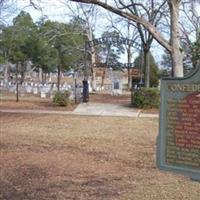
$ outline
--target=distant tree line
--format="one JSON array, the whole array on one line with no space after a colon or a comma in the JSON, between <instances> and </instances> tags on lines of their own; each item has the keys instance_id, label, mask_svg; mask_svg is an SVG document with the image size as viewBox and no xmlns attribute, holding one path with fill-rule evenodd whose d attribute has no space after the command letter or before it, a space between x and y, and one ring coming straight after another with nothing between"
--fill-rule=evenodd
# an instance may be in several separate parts
<instances>
[{"instance_id":1,"label":"distant tree line","mask_svg":"<svg viewBox=\"0 0 200 200\"><path fill-rule=\"evenodd\" d=\"M73 31L74 27L73 19L67 24L46 20L45 18L41 18L39 22L34 23L29 13L22 11L17 17L13 19L13 24L8 26L2 26L0 34L0 63L6 63L10 62L16 65L16 73L21 74L21 81L23 82L26 69L27 62L31 62L36 71L42 70L44 74L45 73L53 72L57 71L59 76L60 70L68 70L72 68L76 70L83 63L85 38L85 36ZM76 24L76 26L80 26L80 24Z\"/></svg>"}]
</instances>

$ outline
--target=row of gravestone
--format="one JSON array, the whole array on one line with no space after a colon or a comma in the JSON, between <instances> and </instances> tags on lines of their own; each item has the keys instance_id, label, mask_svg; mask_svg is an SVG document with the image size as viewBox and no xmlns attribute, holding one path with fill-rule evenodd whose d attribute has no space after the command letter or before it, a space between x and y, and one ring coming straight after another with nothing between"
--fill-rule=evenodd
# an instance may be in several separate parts
<instances>
[{"instance_id":1,"label":"row of gravestone","mask_svg":"<svg viewBox=\"0 0 200 200\"><path fill-rule=\"evenodd\" d=\"M21 96L25 96L25 94L31 94L39 96L42 98L46 98L47 96L51 98L53 97L53 95L57 90L57 84L47 84L49 83L44 84L38 83L29 82L25 82L20 85L19 84L19 89ZM70 93L70 98L73 99L74 99L75 95L76 95L77 98L81 98L82 89L79 85L76 89L76 94L75 94L75 90L73 85L70 85L66 83L65 83L61 85L60 86L60 91L69 91ZM16 94L16 83L12 82L8 82L6 85L3 81L0 81L0 87L5 90L7 90L10 92L15 92Z\"/></svg>"},{"instance_id":2,"label":"row of gravestone","mask_svg":"<svg viewBox=\"0 0 200 200\"><path fill-rule=\"evenodd\" d=\"M48 96L52 98L54 93L57 91L57 84L53 83L48 83L44 84L31 82L23 82L22 85L19 86L19 89L21 96L25 96L26 93L29 94L39 95L41 98L45 98ZM111 93L111 95L121 95L122 93L122 82L118 80L117 81L115 80L110 84L106 84L103 86L97 85L96 87L96 91L110 91ZM65 83L61 85L60 86L60 91L69 91L71 95L71 99L75 98L75 94L76 96L76 98L81 96L82 90L82 85L80 84L78 84L76 90L76 95L74 85L70 85L70 84ZM6 83L2 80L0 82L0 87L5 89L11 92L15 92L16 94L16 85L14 82L10 82ZM89 92L93 91L92 90L91 85L89 80Z\"/></svg>"},{"instance_id":3,"label":"row of gravestone","mask_svg":"<svg viewBox=\"0 0 200 200\"><path fill-rule=\"evenodd\" d=\"M110 84L106 84L103 86L97 85L96 87L96 91L108 91L112 94L110 95L122 95L123 87L122 82L114 82Z\"/></svg>"}]
</instances>

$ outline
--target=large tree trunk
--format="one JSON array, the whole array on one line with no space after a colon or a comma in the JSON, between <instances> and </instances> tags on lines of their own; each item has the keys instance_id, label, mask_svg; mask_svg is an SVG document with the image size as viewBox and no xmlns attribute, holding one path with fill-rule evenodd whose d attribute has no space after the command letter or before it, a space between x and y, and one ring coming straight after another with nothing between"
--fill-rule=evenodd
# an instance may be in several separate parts
<instances>
[{"instance_id":1,"label":"large tree trunk","mask_svg":"<svg viewBox=\"0 0 200 200\"><path fill-rule=\"evenodd\" d=\"M58 70L57 79L58 77L57 82L57 90L60 91L60 86L61 72L61 65L59 63L58 68Z\"/></svg>"},{"instance_id":2,"label":"large tree trunk","mask_svg":"<svg viewBox=\"0 0 200 200\"><path fill-rule=\"evenodd\" d=\"M9 63L7 62L5 63L4 74L4 83L7 88L9 77Z\"/></svg>"},{"instance_id":3,"label":"large tree trunk","mask_svg":"<svg viewBox=\"0 0 200 200\"><path fill-rule=\"evenodd\" d=\"M42 83L43 79L42 81L42 76L43 72L42 68L39 68L39 75L38 73L39 82Z\"/></svg>"},{"instance_id":4,"label":"large tree trunk","mask_svg":"<svg viewBox=\"0 0 200 200\"><path fill-rule=\"evenodd\" d=\"M91 69L92 75L92 91L96 91L96 73L95 69L96 57L96 53L94 45L92 45L91 50L91 59L92 71Z\"/></svg>"},{"instance_id":5,"label":"large tree trunk","mask_svg":"<svg viewBox=\"0 0 200 200\"><path fill-rule=\"evenodd\" d=\"M176 77L183 77L183 56L181 51L180 42L180 37L179 24L178 19L179 21L179 9L181 0L168 0L169 8L170 6L171 24L171 43L172 49L171 54L173 70L173 76Z\"/></svg>"},{"instance_id":6,"label":"large tree trunk","mask_svg":"<svg viewBox=\"0 0 200 200\"><path fill-rule=\"evenodd\" d=\"M20 71L21 77L20 84L22 84L24 82L25 78L25 70L26 72L25 67L25 63L23 62L21 62L21 67Z\"/></svg>"},{"instance_id":7,"label":"large tree trunk","mask_svg":"<svg viewBox=\"0 0 200 200\"><path fill-rule=\"evenodd\" d=\"M144 50L144 72L145 76L144 83L146 88L149 88L150 86L150 61L149 63L150 59L149 60L150 56L150 51L148 50Z\"/></svg>"},{"instance_id":8,"label":"large tree trunk","mask_svg":"<svg viewBox=\"0 0 200 200\"><path fill-rule=\"evenodd\" d=\"M104 67L103 71L102 76L101 89L104 87L105 76L106 74L106 69Z\"/></svg>"},{"instance_id":9,"label":"large tree trunk","mask_svg":"<svg viewBox=\"0 0 200 200\"><path fill-rule=\"evenodd\" d=\"M92 77L92 81L91 85L92 87L92 91L96 91L96 73L94 69L96 61L96 52L95 47L93 41L93 33L91 27L89 27L87 31L87 33L89 41L91 41L91 66L92 70L91 68Z\"/></svg>"},{"instance_id":10,"label":"large tree trunk","mask_svg":"<svg viewBox=\"0 0 200 200\"><path fill-rule=\"evenodd\" d=\"M19 82L18 78L19 68L19 64L17 61L16 68L16 102L20 101L19 100Z\"/></svg>"},{"instance_id":11,"label":"large tree trunk","mask_svg":"<svg viewBox=\"0 0 200 200\"><path fill-rule=\"evenodd\" d=\"M130 74L131 71L130 66L132 58L131 50L131 46L129 45L128 44L127 53L128 67L128 89L130 90L132 87L131 76L131 72Z\"/></svg>"}]
</instances>

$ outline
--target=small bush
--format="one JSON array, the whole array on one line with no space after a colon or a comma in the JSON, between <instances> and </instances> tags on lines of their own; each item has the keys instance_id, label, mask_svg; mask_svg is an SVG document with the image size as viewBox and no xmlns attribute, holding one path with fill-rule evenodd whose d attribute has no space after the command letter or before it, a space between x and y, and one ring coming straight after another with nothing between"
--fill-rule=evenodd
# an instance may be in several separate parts
<instances>
[{"instance_id":1,"label":"small bush","mask_svg":"<svg viewBox=\"0 0 200 200\"><path fill-rule=\"evenodd\" d=\"M160 100L159 90L156 88L141 88L137 90L133 93L132 101L132 105L138 108L158 108L159 106L159 98Z\"/></svg>"},{"instance_id":2,"label":"small bush","mask_svg":"<svg viewBox=\"0 0 200 200\"><path fill-rule=\"evenodd\" d=\"M54 96L53 99L53 103L54 103L60 106L65 106L69 105L69 99L70 93L68 91L60 92L62 91L57 91Z\"/></svg>"}]
</instances>

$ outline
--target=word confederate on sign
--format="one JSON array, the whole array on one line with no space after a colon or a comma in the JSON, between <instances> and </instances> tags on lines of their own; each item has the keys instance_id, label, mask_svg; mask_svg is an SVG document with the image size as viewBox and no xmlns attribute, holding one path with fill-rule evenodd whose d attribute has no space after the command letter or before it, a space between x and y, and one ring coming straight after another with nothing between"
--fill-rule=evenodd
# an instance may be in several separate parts
<instances>
[{"instance_id":1,"label":"word confederate on sign","mask_svg":"<svg viewBox=\"0 0 200 200\"><path fill-rule=\"evenodd\" d=\"M164 170L168 170L184 174L189 176L193 179L200 181L200 65L199 68L193 73L189 76L184 78L164 79L161 82L161 98L160 115L159 134L157 144L157 164L160 169Z\"/></svg>"}]
</instances>

